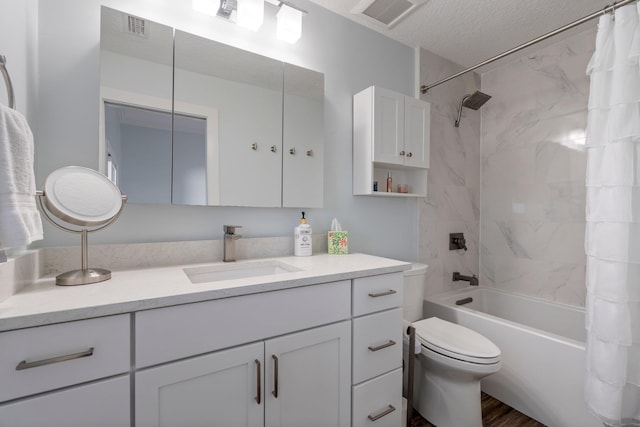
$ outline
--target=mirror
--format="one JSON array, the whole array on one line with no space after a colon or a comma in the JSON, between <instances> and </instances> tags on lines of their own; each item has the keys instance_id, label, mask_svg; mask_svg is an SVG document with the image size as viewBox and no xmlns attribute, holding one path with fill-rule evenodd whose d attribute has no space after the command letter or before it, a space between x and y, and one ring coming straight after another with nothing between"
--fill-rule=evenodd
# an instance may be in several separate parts
<instances>
[{"instance_id":1,"label":"mirror","mask_svg":"<svg viewBox=\"0 0 640 427\"><path fill-rule=\"evenodd\" d=\"M101 109L100 168L128 195L130 203L175 204L265 207L323 207L324 135L324 78L322 74L223 44L120 12L103 6L101 34Z\"/></svg>"}]
</instances>

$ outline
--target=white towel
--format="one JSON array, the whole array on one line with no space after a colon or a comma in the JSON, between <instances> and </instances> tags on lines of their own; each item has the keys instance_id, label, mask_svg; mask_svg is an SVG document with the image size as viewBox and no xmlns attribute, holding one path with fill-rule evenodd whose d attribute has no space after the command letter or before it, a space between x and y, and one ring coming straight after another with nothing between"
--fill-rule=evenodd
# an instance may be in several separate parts
<instances>
[{"instance_id":1,"label":"white towel","mask_svg":"<svg viewBox=\"0 0 640 427\"><path fill-rule=\"evenodd\" d=\"M23 115L16 111L0 104L0 250L26 246L34 241L43 239L42 221L36 206L35 195L36 191L34 169L34 146L33 135L26 120Z\"/></svg>"}]
</instances>

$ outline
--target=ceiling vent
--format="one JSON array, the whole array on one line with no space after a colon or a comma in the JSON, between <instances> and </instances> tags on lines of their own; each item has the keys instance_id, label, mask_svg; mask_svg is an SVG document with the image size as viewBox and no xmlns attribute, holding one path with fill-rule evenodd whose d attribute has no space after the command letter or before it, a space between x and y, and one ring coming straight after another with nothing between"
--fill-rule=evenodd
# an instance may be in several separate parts
<instances>
[{"instance_id":1,"label":"ceiling vent","mask_svg":"<svg viewBox=\"0 0 640 427\"><path fill-rule=\"evenodd\" d=\"M418 8L428 0L360 0L351 11L352 14L360 14L377 23L383 25L387 28L391 28Z\"/></svg>"},{"instance_id":2,"label":"ceiling vent","mask_svg":"<svg viewBox=\"0 0 640 427\"><path fill-rule=\"evenodd\" d=\"M125 32L139 37L148 38L148 31L145 19L141 18L131 15L126 15Z\"/></svg>"}]
</instances>

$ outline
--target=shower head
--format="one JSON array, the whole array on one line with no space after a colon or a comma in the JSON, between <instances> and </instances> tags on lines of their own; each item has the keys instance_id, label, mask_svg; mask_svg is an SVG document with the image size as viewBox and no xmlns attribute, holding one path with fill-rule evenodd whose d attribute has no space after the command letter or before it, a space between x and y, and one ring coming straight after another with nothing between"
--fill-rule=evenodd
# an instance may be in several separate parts
<instances>
[{"instance_id":1,"label":"shower head","mask_svg":"<svg viewBox=\"0 0 640 427\"><path fill-rule=\"evenodd\" d=\"M455 122L455 127L459 127L460 120L461 116L462 107L471 108L469 109L477 110L489 100L491 96L476 90L473 94L468 94L463 97L459 106L457 118Z\"/></svg>"}]
</instances>

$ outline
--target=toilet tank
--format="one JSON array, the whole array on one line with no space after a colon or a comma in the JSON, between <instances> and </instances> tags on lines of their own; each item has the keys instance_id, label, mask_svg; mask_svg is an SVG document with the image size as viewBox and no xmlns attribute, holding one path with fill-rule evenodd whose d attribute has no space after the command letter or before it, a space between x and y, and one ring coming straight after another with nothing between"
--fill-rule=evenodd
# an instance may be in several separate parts
<instances>
[{"instance_id":1,"label":"toilet tank","mask_svg":"<svg viewBox=\"0 0 640 427\"><path fill-rule=\"evenodd\" d=\"M403 306L403 319L408 322L413 322L423 318L422 310L426 284L426 273L428 266L425 264L413 263L411 269L404 271Z\"/></svg>"}]
</instances>

